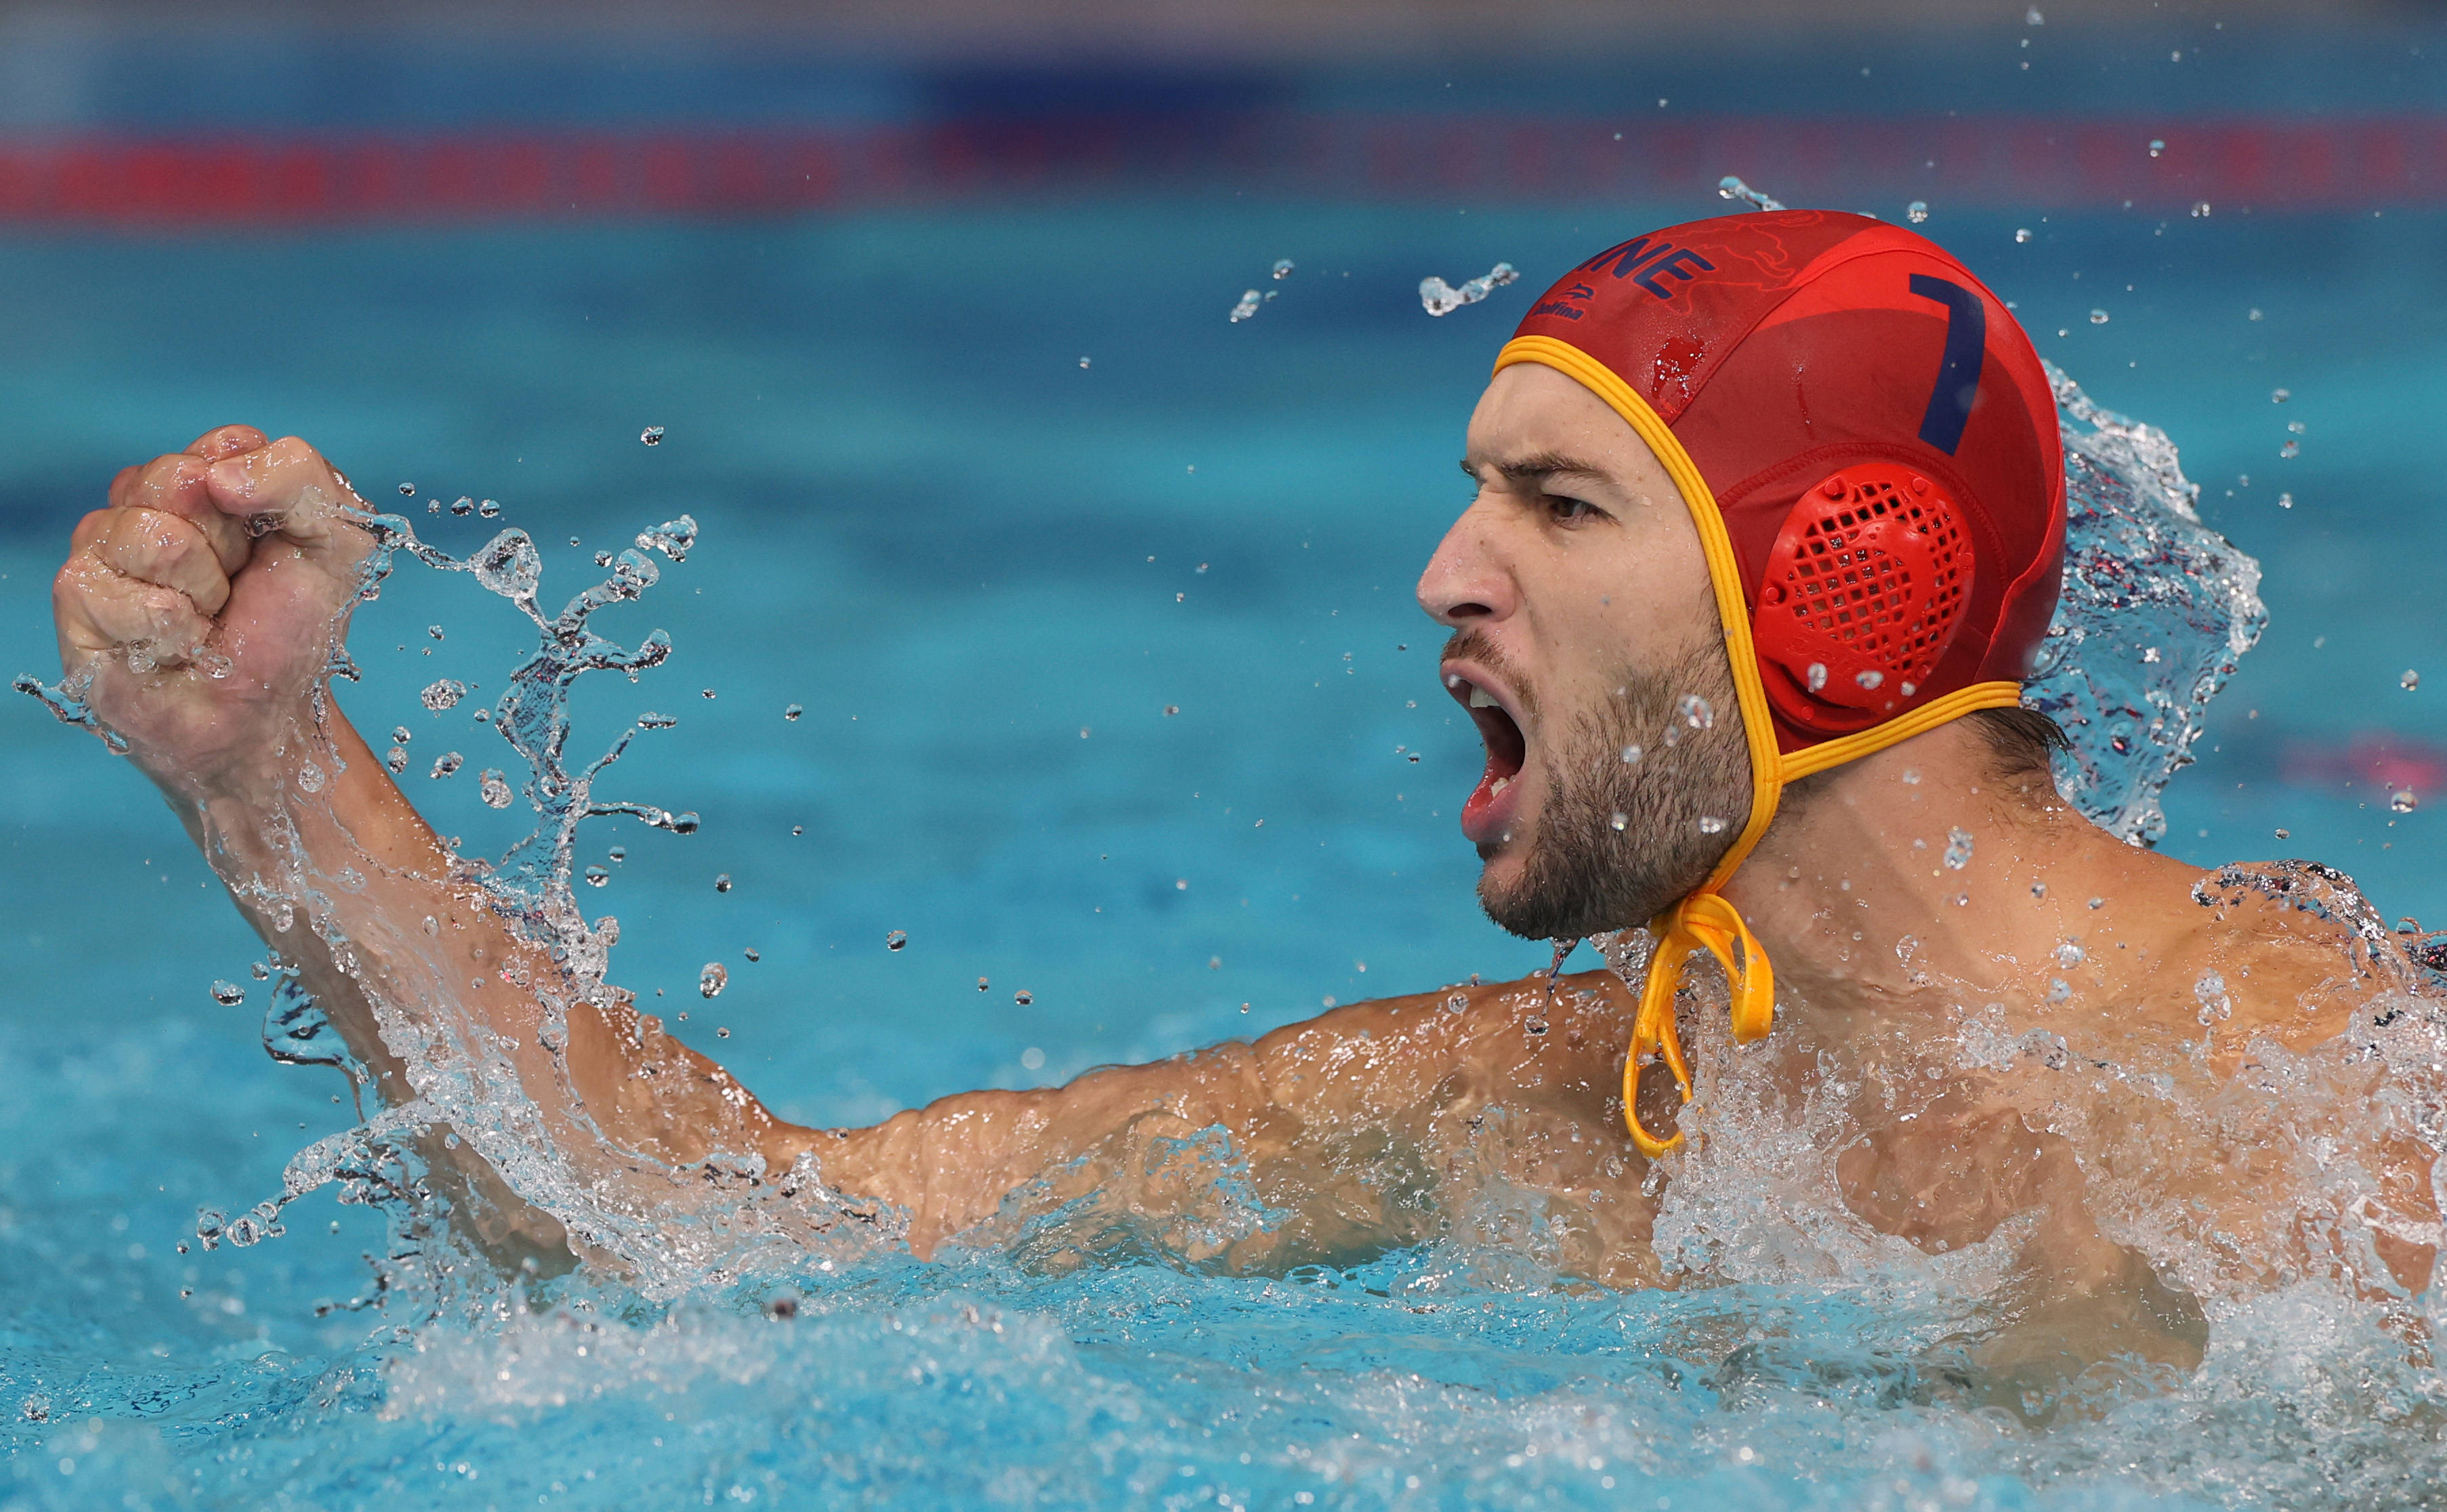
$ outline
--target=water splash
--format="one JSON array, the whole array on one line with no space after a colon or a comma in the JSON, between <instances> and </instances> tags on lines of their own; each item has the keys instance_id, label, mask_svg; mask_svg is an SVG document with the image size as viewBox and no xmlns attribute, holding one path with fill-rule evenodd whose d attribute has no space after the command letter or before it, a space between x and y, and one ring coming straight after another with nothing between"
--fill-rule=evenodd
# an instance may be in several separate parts
<instances>
[{"instance_id":1,"label":"water splash","mask_svg":"<svg viewBox=\"0 0 2447 1512\"><path fill-rule=\"evenodd\" d=\"M1469 280L1457 287L1447 284L1440 276L1429 275L1419 285L1420 299L1428 314L1440 317L1460 308L1482 301L1495 289L1515 282L1518 272L1508 262L1499 262L1486 274Z\"/></svg>"},{"instance_id":2,"label":"water splash","mask_svg":"<svg viewBox=\"0 0 2447 1512\"><path fill-rule=\"evenodd\" d=\"M2153 845L2167 830L2161 800L2168 780L2193 759L2190 750L2205 727L2207 709L2266 626L2258 563L2201 522L2195 507L2199 487L2184 476L2175 446L2163 431L2096 406L2071 378L2050 365L2066 463L2067 527L2064 579L2058 609L2025 692L2025 704L2057 719L2074 744L2055 759L2058 788L2085 815L2129 842Z\"/></svg>"}]
</instances>

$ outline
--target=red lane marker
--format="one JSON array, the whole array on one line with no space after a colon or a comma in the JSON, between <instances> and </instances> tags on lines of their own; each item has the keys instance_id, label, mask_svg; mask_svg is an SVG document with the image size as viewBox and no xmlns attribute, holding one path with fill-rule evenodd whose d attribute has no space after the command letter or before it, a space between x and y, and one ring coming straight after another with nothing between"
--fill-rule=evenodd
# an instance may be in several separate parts
<instances>
[{"instance_id":1,"label":"red lane marker","mask_svg":"<svg viewBox=\"0 0 2447 1512\"><path fill-rule=\"evenodd\" d=\"M2447 202L2447 116L2296 120L1724 118L1629 123L1569 117L1274 114L933 123L814 131L502 132L342 137L106 138L0 143L0 225L109 225L140 230L214 226L595 217L716 218L992 196L1238 190L1292 197L1569 203L1706 197L1724 173L1737 173L1788 201L1895 211L1915 198L1944 209L2119 210L2172 217L2208 200L2215 213L2359 210ZM2161 159L2147 154L2153 137L2170 143Z\"/></svg>"}]
</instances>

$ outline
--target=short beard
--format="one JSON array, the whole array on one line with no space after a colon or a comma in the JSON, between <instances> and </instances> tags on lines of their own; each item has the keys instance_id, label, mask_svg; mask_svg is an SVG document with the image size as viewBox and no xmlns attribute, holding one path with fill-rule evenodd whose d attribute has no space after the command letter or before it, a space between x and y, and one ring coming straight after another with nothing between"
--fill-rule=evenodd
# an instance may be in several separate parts
<instances>
[{"instance_id":1,"label":"short beard","mask_svg":"<svg viewBox=\"0 0 2447 1512\"><path fill-rule=\"evenodd\" d=\"M1621 693L1574 720L1566 739L1545 753L1550 794L1518 883L1501 891L1481 878L1481 906L1499 927L1526 938L1563 940L1646 923L1701 885L1748 821L1754 785L1742 723L1723 650L1705 646L1662 674L1623 669L1615 675ZM1696 695L1709 709L1707 728L1694 728L1679 706L1685 695ZM1637 745L1642 753L1637 762L1622 761L1624 748Z\"/></svg>"}]
</instances>

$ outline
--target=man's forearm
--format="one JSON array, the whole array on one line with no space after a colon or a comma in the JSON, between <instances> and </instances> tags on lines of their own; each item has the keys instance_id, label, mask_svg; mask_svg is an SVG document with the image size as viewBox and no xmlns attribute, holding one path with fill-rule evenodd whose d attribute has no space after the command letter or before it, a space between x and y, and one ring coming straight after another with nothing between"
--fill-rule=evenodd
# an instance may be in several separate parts
<instances>
[{"instance_id":1,"label":"man's forearm","mask_svg":"<svg viewBox=\"0 0 2447 1512\"><path fill-rule=\"evenodd\" d=\"M545 948L521 937L415 811L336 708L326 721L329 744L303 756L327 772L319 792L303 793L289 761L267 758L264 771L173 802L243 914L298 975L390 1106L425 1097L443 1125L460 1108L514 1099L533 1108L542 1135L591 1180L651 1181L648 1164L685 1165L719 1148L786 1165L804 1142L801 1132L778 1124L719 1068L678 1044L608 991L588 1002ZM479 1200L479 1238L496 1254L560 1248L560 1224L513 1198L476 1151L479 1140L437 1126L421 1140L427 1164Z\"/></svg>"}]
</instances>

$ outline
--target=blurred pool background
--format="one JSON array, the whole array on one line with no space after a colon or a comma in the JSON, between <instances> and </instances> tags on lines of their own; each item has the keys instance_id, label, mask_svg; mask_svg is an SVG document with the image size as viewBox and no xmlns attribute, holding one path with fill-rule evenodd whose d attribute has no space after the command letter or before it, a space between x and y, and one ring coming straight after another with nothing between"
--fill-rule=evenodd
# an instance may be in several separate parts
<instances>
[{"instance_id":1,"label":"blurred pool background","mask_svg":"<svg viewBox=\"0 0 2447 1512\"><path fill-rule=\"evenodd\" d=\"M516 523L548 545L547 595L590 581L591 555L685 509L705 543L613 633L668 628L678 653L640 686L587 689L581 747L650 707L680 718L616 768L626 794L704 815L691 839L601 823L579 856L614 873L587 903L624 921L616 970L791 1119L864 1122L969 1086L1028 1086L1266 1029L1339 1001L1527 972L1546 956L1481 918L1455 819L1479 747L1440 691L1412 581L1464 497L1452 462L1487 363L1531 296L1570 262L1641 228L1727 211L1713 186L1733 172L1793 203L1907 216L2015 302L2041 350L2104 404L2171 431L2212 524L2264 562L2270 628L2213 712L2201 762L2172 787L2167 849L2191 861L2308 856L2353 872L2390 917L2447 912L2435 808L2447 803L2447 27L2436 7L1924 5L1887 0L1832 27L1795 7L1184 7L978 10L932 0L893 9L203 10L0 8L0 634L14 671L54 672L45 585L112 472L233 419L304 436L453 550ZM0 995L0 1420L24 1499L85 1501L39 1399L179 1426L160 1483L201 1504L273 1504L232 1463L337 1370L365 1323L310 1312L359 1285L375 1221L313 1198L263 1249L180 1257L197 1207L241 1207L273 1191L290 1152L346 1122L335 1076L264 1065L255 1015L206 995L260 954L146 784L25 699L0 704L8 975ZM357 724L411 732L408 791L468 847L498 850L516 830L475 802L474 774L507 755L471 713L427 714L414 690L440 675L497 688L524 636L472 583L406 569L357 622ZM1523 281L1440 320L1421 312L1418 279L1478 275L1502 259ZM1442 1505L1563 1496L1501 1477L1429 1485ZM442 1471L397 1504L462 1504ZM714 959L732 982L716 1003L688 991ZM501 521L446 513L461 496L502 501ZM1245 289L1275 294L1245 323L1225 318ZM354 1504L351 1481L296 1504Z\"/></svg>"}]
</instances>

